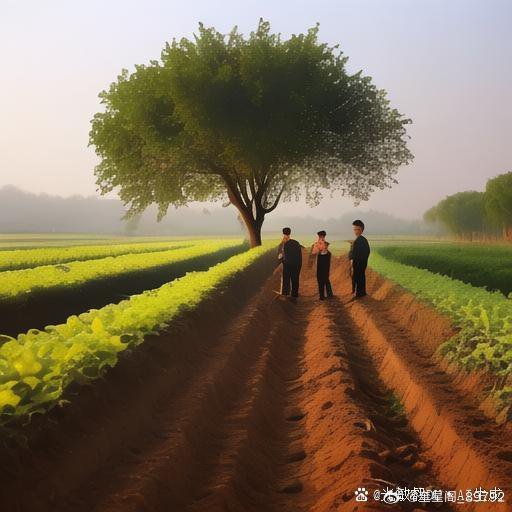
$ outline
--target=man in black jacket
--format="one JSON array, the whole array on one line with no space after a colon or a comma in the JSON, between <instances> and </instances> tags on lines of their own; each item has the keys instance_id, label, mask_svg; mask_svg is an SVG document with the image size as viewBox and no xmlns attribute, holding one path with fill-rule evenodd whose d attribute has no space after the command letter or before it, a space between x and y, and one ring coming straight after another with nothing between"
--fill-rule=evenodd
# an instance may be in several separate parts
<instances>
[{"instance_id":1,"label":"man in black jacket","mask_svg":"<svg viewBox=\"0 0 512 512\"><path fill-rule=\"evenodd\" d=\"M299 285L299 279L302 263L302 247L299 242L290 238L291 230L288 226L282 229L283 237L282 241L279 247L278 256L283 265L281 292L282 295L290 295L290 286L291 288L291 296L294 298L298 297Z\"/></svg>"},{"instance_id":2,"label":"man in black jacket","mask_svg":"<svg viewBox=\"0 0 512 512\"><path fill-rule=\"evenodd\" d=\"M353 282L353 290L355 299L366 295L366 285L365 272L370 252L370 247L368 241L362 234L365 228L364 223L360 220L355 220L353 223L353 230L356 237L349 253L349 258L352 262Z\"/></svg>"}]
</instances>

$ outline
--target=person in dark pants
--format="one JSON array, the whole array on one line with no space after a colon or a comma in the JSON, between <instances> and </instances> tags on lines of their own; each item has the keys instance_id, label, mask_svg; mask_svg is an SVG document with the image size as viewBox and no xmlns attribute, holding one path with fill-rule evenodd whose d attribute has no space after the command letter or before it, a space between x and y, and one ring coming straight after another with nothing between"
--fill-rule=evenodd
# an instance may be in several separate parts
<instances>
[{"instance_id":1,"label":"person in dark pants","mask_svg":"<svg viewBox=\"0 0 512 512\"><path fill-rule=\"evenodd\" d=\"M326 235L326 232L322 230L317 233L318 239L312 247L311 254L317 256L317 268L316 272L319 291L319 299L324 300L326 296L329 298L333 297L332 289L329 277L330 271L331 253L328 248L329 244L325 239Z\"/></svg>"},{"instance_id":2,"label":"person in dark pants","mask_svg":"<svg viewBox=\"0 0 512 512\"><path fill-rule=\"evenodd\" d=\"M290 237L291 233L291 229L288 226L282 229L283 234L283 238L279 248L278 257L281 261L283 265L282 281L281 288L281 294L286 296L290 294L290 288L291 290L291 297L295 298L298 297L299 291L299 278L302 265L302 247L300 243Z\"/></svg>"},{"instance_id":3,"label":"person in dark pants","mask_svg":"<svg viewBox=\"0 0 512 512\"><path fill-rule=\"evenodd\" d=\"M366 295L366 280L365 273L370 252L370 247L368 241L362 234L365 228L364 223L360 220L355 220L353 223L353 230L356 237L352 244L349 257L352 263L353 288L354 298L362 297Z\"/></svg>"}]
</instances>

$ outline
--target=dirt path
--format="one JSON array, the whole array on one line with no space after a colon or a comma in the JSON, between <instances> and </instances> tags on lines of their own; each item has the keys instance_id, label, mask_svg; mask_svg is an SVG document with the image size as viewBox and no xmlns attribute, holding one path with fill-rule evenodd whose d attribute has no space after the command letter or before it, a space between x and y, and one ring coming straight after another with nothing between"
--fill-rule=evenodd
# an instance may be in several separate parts
<instances>
[{"instance_id":1,"label":"dirt path","mask_svg":"<svg viewBox=\"0 0 512 512\"><path fill-rule=\"evenodd\" d=\"M394 320L377 298L351 303L345 266L339 261L332 281L337 298L318 302L313 269L303 269L300 299L296 304L277 297L272 290L278 289L279 274L274 274L230 322L229 326L206 337L174 357L179 378L160 388L145 424L104 461L98 463L82 486L62 492L64 497L36 510L114 512L149 511L249 511L268 512L398 510L453 510L445 504L401 502L392 506L373 499L373 491L400 486L445 489L501 486L509 495L512 467L509 439L475 408L461 391L452 391L448 377L434 367L427 350L419 349L415 333ZM487 503L456 505L452 509L484 511L508 509ZM355 502L355 490L361 486L369 492L368 502ZM98 432L110 425L97 425Z\"/></svg>"}]
</instances>

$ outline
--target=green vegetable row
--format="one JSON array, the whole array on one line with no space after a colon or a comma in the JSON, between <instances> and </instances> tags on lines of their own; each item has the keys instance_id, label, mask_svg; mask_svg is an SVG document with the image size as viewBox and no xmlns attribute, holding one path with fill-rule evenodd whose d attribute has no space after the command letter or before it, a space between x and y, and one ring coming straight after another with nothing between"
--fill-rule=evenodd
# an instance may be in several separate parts
<instances>
[{"instance_id":1,"label":"green vegetable row","mask_svg":"<svg viewBox=\"0 0 512 512\"><path fill-rule=\"evenodd\" d=\"M378 252L383 256L398 262L422 268L467 282L475 286L484 287L490 290L500 290L506 295L512 292L512 246L489 245L443 244L422 244L406 245L399 244L391 246L384 246L378 247Z\"/></svg>"},{"instance_id":2,"label":"green vegetable row","mask_svg":"<svg viewBox=\"0 0 512 512\"><path fill-rule=\"evenodd\" d=\"M100 245L90 245L80 246L9 250L0 251L0 271L17 270L38 267L38 266L59 264L74 261L83 261L127 254L134 254L169 250L170 249L200 244L205 240L198 240L196 241L175 241L161 242Z\"/></svg>"},{"instance_id":3,"label":"green vegetable row","mask_svg":"<svg viewBox=\"0 0 512 512\"><path fill-rule=\"evenodd\" d=\"M116 364L119 352L141 343L146 335L155 334L166 327L180 312L192 309L234 275L244 271L274 247L268 243L264 246L248 250L212 267L208 271L192 272L161 287L132 297L117 304L111 304L100 309L69 317L65 324L46 327L44 331L32 330L15 338L0 336L0 341L5 341L0 347L0 406L1 422L5 423L14 416L43 412L57 403L65 388L73 381L85 382L98 377L108 368Z\"/></svg>"},{"instance_id":4,"label":"green vegetable row","mask_svg":"<svg viewBox=\"0 0 512 512\"><path fill-rule=\"evenodd\" d=\"M497 382L504 383L512 374L512 301L498 292L491 292L443 275L435 274L427 270L403 264L384 258L381 254L373 252L370 262L371 267L379 273L397 283L420 298L430 303L437 309L451 318L455 325L461 328L459 333L441 345L440 352L450 360L455 361L471 371L480 368L487 370L498 377Z\"/></svg>"},{"instance_id":5,"label":"green vegetable row","mask_svg":"<svg viewBox=\"0 0 512 512\"><path fill-rule=\"evenodd\" d=\"M15 271L8 271L0 273L0 301L6 301L17 300L29 294L40 291L64 287L73 287L92 280L111 277L170 264L213 253L219 250L240 245L240 240L222 240L220 241L205 241L198 245L164 251L151 252L139 254L130 254L85 261L76 261L65 264L41 266L35 268Z\"/></svg>"}]
</instances>

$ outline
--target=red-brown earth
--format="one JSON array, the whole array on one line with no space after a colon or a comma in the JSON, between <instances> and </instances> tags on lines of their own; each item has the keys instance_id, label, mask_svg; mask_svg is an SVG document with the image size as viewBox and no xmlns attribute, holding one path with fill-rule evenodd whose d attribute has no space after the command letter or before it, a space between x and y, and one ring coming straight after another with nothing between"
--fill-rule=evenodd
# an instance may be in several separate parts
<instances>
[{"instance_id":1,"label":"red-brown earth","mask_svg":"<svg viewBox=\"0 0 512 512\"><path fill-rule=\"evenodd\" d=\"M481 412L471 390L454 382L455 377L444 370L434 355L435 348L455 331L446 319L370 270L368 284L370 296L351 303L346 259L333 260L332 282L336 298L318 301L314 269L305 265L301 277L301 295L295 304L273 293L279 286L279 271L272 273L269 257L159 336L151 338L127 356L100 383L70 392L70 404L51 413L27 429L28 445L4 448L1 453L0 510L40 512L53 511L122 512L149 511L273 511L460 510L475 511L511 510L510 504L474 503L461 505L401 502L391 506L373 499L373 491L400 486L432 488L445 490L501 487L509 503L512 490L512 434ZM368 491L368 502L356 502L355 491L360 486Z\"/></svg>"}]
</instances>

